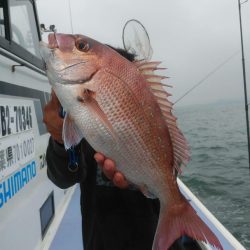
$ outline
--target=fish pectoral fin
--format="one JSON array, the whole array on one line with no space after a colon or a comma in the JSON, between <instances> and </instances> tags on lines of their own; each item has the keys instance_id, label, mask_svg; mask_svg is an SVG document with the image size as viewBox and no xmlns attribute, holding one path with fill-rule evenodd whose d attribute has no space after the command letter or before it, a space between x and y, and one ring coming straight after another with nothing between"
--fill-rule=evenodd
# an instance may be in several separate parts
<instances>
[{"instance_id":1,"label":"fish pectoral fin","mask_svg":"<svg viewBox=\"0 0 250 250\"><path fill-rule=\"evenodd\" d=\"M68 149L80 143L81 139L84 137L82 133L68 114L67 113L64 119L63 129L63 133L62 134L65 148Z\"/></svg>"},{"instance_id":2,"label":"fish pectoral fin","mask_svg":"<svg viewBox=\"0 0 250 250\"><path fill-rule=\"evenodd\" d=\"M105 126L114 139L118 138L117 137L115 133L114 129L107 116L103 111L98 103L94 97L95 97L95 92L93 92L89 90L85 90L83 96L79 98L78 96L78 101L82 102L84 106L88 108L91 113Z\"/></svg>"}]
</instances>

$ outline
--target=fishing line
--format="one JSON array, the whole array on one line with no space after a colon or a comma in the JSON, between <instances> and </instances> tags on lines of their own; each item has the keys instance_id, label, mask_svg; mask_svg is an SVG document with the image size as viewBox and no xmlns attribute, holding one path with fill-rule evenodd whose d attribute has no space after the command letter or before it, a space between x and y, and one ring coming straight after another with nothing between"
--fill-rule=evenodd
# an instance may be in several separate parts
<instances>
[{"instance_id":1,"label":"fishing line","mask_svg":"<svg viewBox=\"0 0 250 250\"><path fill-rule=\"evenodd\" d=\"M73 34L74 34L73 31L73 25L72 16L72 12L70 0L68 0L69 14L70 18L71 32Z\"/></svg>"},{"instance_id":2,"label":"fishing line","mask_svg":"<svg viewBox=\"0 0 250 250\"><path fill-rule=\"evenodd\" d=\"M233 54L217 66L211 71L203 78L197 83L186 92L179 98L173 103L175 104L181 100L186 96L192 91L200 85L211 76L215 73L227 63L238 54L240 53L240 50L239 50Z\"/></svg>"}]
</instances>

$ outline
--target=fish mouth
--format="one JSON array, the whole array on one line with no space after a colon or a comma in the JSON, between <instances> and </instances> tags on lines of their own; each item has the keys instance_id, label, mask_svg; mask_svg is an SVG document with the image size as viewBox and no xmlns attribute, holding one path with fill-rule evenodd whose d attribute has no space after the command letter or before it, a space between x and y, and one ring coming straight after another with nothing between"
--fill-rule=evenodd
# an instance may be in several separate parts
<instances>
[{"instance_id":1,"label":"fish mouth","mask_svg":"<svg viewBox=\"0 0 250 250\"><path fill-rule=\"evenodd\" d=\"M58 42L56 37L56 33L50 33L48 36L48 43L46 43L42 41L39 44L40 53L43 60L44 60L45 64L47 64L47 63L51 57L52 55L53 57L53 51L54 53L55 49L59 49L59 47Z\"/></svg>"},{"instance_id":2,"label":"fish mouth","mask_svg":"<svg viewBox=\"0 0 250 250\"><path fill-rule=\"evenodd\" d=\"M53 50L54 52L55 48L50 48L49 44L46 43L42 41L40 41L39 46L39 48L40 54L45 64L47 64L47 63L53 54Z\"/></svg>"},{"instance_id":3,"label":"fish mouth","mask_svg":"<svg viewBox=\"0 0 250 250\"><path fill-rule=\"evenodd\" d=\"M48 47L51 49L59 48L59 42L58 44L56 33L50 33L48 36Z\"/></svg>"},{"instance_id":4,"label":"fish mouth","mask_svg":"<svg viewBox=\"0 0 250 250\"><path fill-rule=\"evenodd\" d=\"M55 52L57 50L61 50L61 44L63 47L64 43L60 40L60 34L56 35L56 33L52 33L48 35L48 43L41 41L39 44L40 53L45 65L45 69L48 76L51 82L59 82L62 84L70 84L72 85L77 84L81 84L85 83L89 81L93 78L97 71L98 70L95 71L89 76L83 79L76 81L72 81L68 79L64 79L64 76L72 70L72 68L82 65L87 63L87 61L77 60L72 60L71 64L66 64L61 61L56 57Z\"/></svg>"},{"instance_id":5,"label":"fish mouth","mask_svg":"<svg viewBox=\"0 0 250 250\"><path fill-rule=\"evenodd\" d=\"M63 80L64 73L76 66L78 66L87 62L85 61L78 61L74 62L71 64L63 66L61 66L56 69L53 65L53 63L59 64L55 58L54 53L55 49L59 49L57 44L53 37L52 38L49 43L46 43L41 41L39 45L40 45L40 53L45 65L45 69L47 73L47 75L53 83L54 82L59 82L62 84L69 84L73 85L78 84L82 84L87 82L91 80L97 72L97 70L93 72L90 76L84 79L77 81Z\"/></svg>"}]
</instances>

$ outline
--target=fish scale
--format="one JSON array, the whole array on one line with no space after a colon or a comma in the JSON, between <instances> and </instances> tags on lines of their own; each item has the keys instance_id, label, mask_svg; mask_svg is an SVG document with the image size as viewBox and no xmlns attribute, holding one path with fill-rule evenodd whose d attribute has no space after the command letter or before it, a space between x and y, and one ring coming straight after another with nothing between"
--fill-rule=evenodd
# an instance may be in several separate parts
<instances>
[{"instance_id":1,"label":"fish scale","mask_svg":"<svg viewBox=\"0 0 250 250\"><path fill-rule=\"evenodd\" d=\"M113 125L114 130L119 136L119 140L122 141L117 143L119 144L127 146L122 153L124 155L133 155L133 162L138 164L129 165L128 174L124 169L125 166L122 166L124 172L127 176L131 175L131 168L135 171L140 172L141 178L143 181L143 176L150 176L150 180L152 179L151 174L157 175L157 171L153 170L159 160L157 160L157 155L159 159L162 152L159 152L159 147L156 139L157 135L148 134L151 130L152 123L151 125L145 121L146 115L141 105L136 102L133 93L131 95L131 90L125 86L120 79L111 74L107 74L100 72L101 78L94 81L105 82L97 92L97 96L96 97L101 108L106 113L109 120ZM112 112L108 112L111 106L117 111L116 113ZM115 157L113 151L108 153L113 157ZM144 168L140 167L143 162ZM139 181L133 178L134 182ZM150 157L145 157L146 154Z\"/></svg>"},{"instance_id":2,"label":"fish scale","mask_svg":"<svg viewBox=\"0 0 250 250\"><path fill-rule=\"evenodd\" d=\"M77 102L73 105L74 109L68 111L74 119L79 128L83 130L86 138L93 147L101 150L105 147L104 153L108 156L112 157L115 154L117 157L117 161L118 165L129 166L128 162L135 160L131 158L130 153L124 153L124 149L121 153L120 150L120 144L114 141L112 137L104 125L93 116L91 112L78 103ZM116 126L124 131L128 124L124 123L124 126ZM111 96L107 96L108 97L104 100L107 104ZM115 107L107 106L107 109L111 110ZM140 160L136 160L138 165ZM67 89L68 93L69 93L70 89ZM117 115L119 112L117 110ZM123 156L126 155L126 157ZM66 105L68 104L63 104Z\"/></svg>"}]
</instances>

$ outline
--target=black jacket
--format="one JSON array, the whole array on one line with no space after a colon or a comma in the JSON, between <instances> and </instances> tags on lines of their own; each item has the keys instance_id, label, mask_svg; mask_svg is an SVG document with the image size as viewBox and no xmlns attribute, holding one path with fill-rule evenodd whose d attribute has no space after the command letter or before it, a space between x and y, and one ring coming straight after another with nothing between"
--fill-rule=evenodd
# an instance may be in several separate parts
<instances>
[{"instance_id":1,"label":"black jacket","mask_svg":"<svg viewBox=\"0 0 250 250\"><path fill-rule=\"evenodd\" d=\"M84 250L151 250L159 213L159 201L148 199L139 191L131 189L123 190L113 186L112 183L101 175L102 181L97 180L97 176L100 177L96 162L93 157L95 152L84 139L76 148L76 152L79 157L79 163L80 167L78 171L74 173L68 169L68 154L61 145L50 139L47 151L48 176L53 183L61 188L68 188L76 183L80 183L81 191L81 203Z\"/></svg>"}]
</instances>

